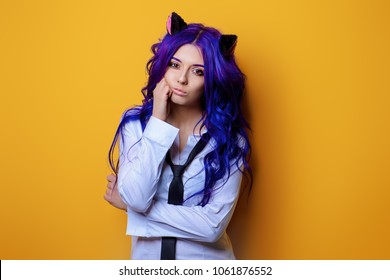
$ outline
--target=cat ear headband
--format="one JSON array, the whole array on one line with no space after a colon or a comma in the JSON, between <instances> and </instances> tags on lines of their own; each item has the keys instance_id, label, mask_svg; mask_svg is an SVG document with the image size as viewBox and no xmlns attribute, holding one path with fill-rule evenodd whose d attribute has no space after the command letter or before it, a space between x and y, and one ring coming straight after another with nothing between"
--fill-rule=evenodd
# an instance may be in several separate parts
<instances>
[{"instance_id":1,"label":"cat ear headband","mask_svg":"<svg viewBox=\"0 0 390 280\"><path fill-rule=\"evenodd\" d=\"M237 36L235 35L224 35L223 33L219 39L219 47L223 55L226 57L233 55L237 42ZM183 30L187 28L187 24L177 13L173 12L168 18L166 25L167 32L171 35L174 35Z\"/></svg>"}]
</instances>

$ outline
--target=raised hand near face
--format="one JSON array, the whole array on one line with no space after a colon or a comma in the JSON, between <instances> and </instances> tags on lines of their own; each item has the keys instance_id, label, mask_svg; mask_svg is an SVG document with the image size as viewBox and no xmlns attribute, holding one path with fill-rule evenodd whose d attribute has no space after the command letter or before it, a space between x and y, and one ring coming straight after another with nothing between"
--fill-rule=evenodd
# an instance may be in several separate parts
<instances>
[{"instance_id":1,"label":"raised hand near face","mask_svg":"<svg viewBox=\"0 0 390 280\"><path fill-rule=\"evenodd\" d=\"M153 92L153 97L154 101L153 106L153 110L152 115L157 118L161 120L166 121L169 114L169 100L172 94L172 92L165 79L164 77L156 86L156 87Z\"/></svg>"}]
</instances>

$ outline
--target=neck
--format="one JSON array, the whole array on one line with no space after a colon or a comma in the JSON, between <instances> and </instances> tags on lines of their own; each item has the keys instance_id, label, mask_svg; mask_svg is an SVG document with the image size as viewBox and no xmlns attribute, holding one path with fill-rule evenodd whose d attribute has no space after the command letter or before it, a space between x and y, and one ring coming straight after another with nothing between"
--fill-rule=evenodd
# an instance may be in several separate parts
<instances>
[{"instance_id":1,"label":"neck","mask_svg":"<svg viewBox=\"0 0 390 280\"><path fill-rule=\"evenodd\" d=\"M167 122L178 128L182 130L193 130L201 118L203 113L200 106L183 106L171 103L170 106L170 112L168 117ZM195 133L201 132L199 130L201 123L196 126Z\"/></svg>"}]
</instances>

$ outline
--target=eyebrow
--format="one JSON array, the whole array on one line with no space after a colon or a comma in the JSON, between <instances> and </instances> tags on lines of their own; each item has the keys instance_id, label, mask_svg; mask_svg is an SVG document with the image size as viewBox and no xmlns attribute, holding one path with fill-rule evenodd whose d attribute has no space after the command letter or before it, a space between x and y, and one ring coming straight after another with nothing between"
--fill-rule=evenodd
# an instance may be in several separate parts
<instances>
[{"instance_id":1,"label":"eyebrow","mask_svg":"<svg viewBox=\"0 0 390 280\"><path fill-rule=\"evenodd\" d=\"M194 64L191 66L196 66L205 68L204 65L200 64ZM179 59L174 57L172 57L172 59L177 61L181 63L183 62Z\"/></svg>"}]
</instances>

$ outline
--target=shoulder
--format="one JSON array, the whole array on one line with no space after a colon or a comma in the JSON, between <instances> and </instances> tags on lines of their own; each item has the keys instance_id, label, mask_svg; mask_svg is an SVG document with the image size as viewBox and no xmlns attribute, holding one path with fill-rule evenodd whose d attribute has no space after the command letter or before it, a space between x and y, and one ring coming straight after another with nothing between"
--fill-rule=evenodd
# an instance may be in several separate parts
<instances>
[{"instance_id":1,"label":"shoulder","mask_svg":"<svg viewBox=\"0 0 390 280\"><path fill-rule=\"evenodd\" d=\"M226 153L226 145L229 147L233 147L233 149L246 149L249 145L249 140L244 136L238 133L235 134L230 136L226 136L224 142L223 140L222 145L217 139L217 137L210 136L210 142L209 140L210 146L212 146L214 150L215 149L222 148Z\"/></svg>"},{"instance_id":2,"label":"shoulder","mask_svg":"<svg viewBox=\"0 0 390 280\"><path fill-rule=\"evenodd\" d=\"M248 139L244 136L238 133L234 136L236 137L231 136L227 141L222 144L218 143L217 139L212 136L209 142L209 152L216 154L216 162L218 162L217 166L223 162L227 162L231 163L225 167L230 168L231 172L238 169L242 169L243 164L247 161L247 155L250 150L250 145Z\"/></svg>"},{"instance_id":3,"label":"shoulder","mask_svg":"<svg viewBox=\"0 0 390 280\"><path fill-rule=\"evenodd\" d=\"M122 135L126 136L130 136L132 135L137 136L141 136L142 134L142 128L141 121L139 116L139 112L140 108L139 106L127 110L122 114L120 122L120 131Z\"/></svg>"},{"instance_id":4,"label":"shoulder","mask_svg":"<svg viewBox=\"0 0 390 280\"><path fill-rule=\"evenodd\" d=\"M122 123L122 128L121 132L125 135L133 134L142 135L142 128L140 120L127 120Z\"/></svg>"}]
</instances>

